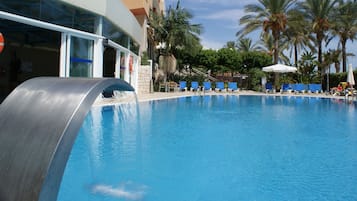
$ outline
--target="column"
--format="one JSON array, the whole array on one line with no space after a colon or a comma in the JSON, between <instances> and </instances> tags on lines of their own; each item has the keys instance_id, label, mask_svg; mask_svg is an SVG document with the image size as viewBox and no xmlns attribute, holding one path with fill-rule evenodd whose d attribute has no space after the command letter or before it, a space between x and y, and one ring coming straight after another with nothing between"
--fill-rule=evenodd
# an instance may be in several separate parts
<instances>
[{"instance_id":1,"label":"column","mask_svg":"<svg viewBox=\"0 0 357 201\"><path fill-rule=\"evenodd\" d=\"M93 63L93 77L95 78L99 78L103 77L103 51L104 53L103 39L96 39L94 42L94 46Z\"/></svg>"}]
</instances>

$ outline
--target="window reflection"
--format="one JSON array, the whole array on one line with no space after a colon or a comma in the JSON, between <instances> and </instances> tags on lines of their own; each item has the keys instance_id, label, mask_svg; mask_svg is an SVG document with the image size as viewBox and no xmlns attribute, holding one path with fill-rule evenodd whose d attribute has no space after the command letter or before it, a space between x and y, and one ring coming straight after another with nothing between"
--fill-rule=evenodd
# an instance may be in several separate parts
<instances>
[{"instance_id":1,"label":"window reflection","mask_svg":"<svg viewBox=\"0 0 357 201\"><path fill-rule=\"evenodd\" d=\"M95 43L91 40L83 39L82 38L72 37L71 40L71 47L70 68L70 77L92 77L93 75L93 43Z\"/></svg>"},{"instance_id":2,"label":"window reflection","mask_svg":"<svg viewBox=\"0 0 357 201\"><path fill-rule=\"evenodd\" d=\"M95 26L96 18L99 17L97 14L75 7L57 0L25 0L27 1L19 0L0 0L0 10L27 17L32 18L51 23L75 29L91 33L95 33ZM117 43L126 48L129 48L130 43L130 50L137 54L139 50L139 45L133 42L133 40L123 31L109 20L103 17L103 36Z\"/></svg>"},{"instance_id":3,"label":"window reflection","mask_svg":"<svg viewBox=\"0 0 357 201\"><path fill-rule=\"evenodd\" d=\"M0 6L1 10L23 16L36 19L55 24L75 29L92 33L94 32L94 23L96 15L85 10L68 5L61 2L57 0L25 0L27 1L19 0L0 0Z\"/></svg>"},{"instance_id":4,"label":"window reflection","mask_svg":"<svg viewBox=\"0 0 357 201\"><path fill-rule=\"evenodd\" d=\"M128 46L129 38L121 29L117 27L107 19L103 19L103 36L121 45L122 46L127 48Z\"/></svg>"}]
</instances>

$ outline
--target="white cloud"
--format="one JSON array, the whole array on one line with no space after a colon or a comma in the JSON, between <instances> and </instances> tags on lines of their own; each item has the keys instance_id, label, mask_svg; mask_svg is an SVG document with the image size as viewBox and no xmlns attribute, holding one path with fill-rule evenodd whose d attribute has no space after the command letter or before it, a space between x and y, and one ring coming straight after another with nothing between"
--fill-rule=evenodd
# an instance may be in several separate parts
<instances>
[{"instance_id":1,"label":"white cloud","mask_svg":"<svg viewBox=\"0 0 357 201\"><path fill-rule=\"evenodd\" d=\"M240 6L253 3L256 3L256 0L218 0L220 1L214 0L180 0L182 1L194 3L195 2L203 3L208 4L212 4L226 6ZM176 2L175 0L174 2Z\"/></svg>"},{"instance_id":2,"label":"white cloud","mask_svg":"<svg viewBox=\"0 0 357 201\"><path fill-rule=\"evenodd\" d=\"M201 43L203 47L203 49L212 49L217 50L222 48L225 44L225 43L214 40L214 41L201 37Z\"/></svg>"},{"instance_id":3,"label":"white cloud","mask_svg":"<svg viewBox=\"0 0 357 201\"><path fill-rule=\"evenodd\" d=\"M241 17L245 15L244 10L242 9L224 9L226 10L221 10L217 12L212 13L202 16L198 16L199 18L206 19L223 20L235 21L237 22Z\"/></svg>"}]
</instances>

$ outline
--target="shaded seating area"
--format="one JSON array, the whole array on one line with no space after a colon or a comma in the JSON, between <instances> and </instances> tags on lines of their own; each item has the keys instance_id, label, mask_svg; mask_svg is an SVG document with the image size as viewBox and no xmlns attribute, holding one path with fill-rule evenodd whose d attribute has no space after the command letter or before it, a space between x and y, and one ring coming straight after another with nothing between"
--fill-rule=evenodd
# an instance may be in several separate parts
<instances>
[{"instance_id":1,"label":"shaded seating area","mask_svg":"<svg viewBox=\"0 0 357 201\"><path fill-rule=\"evenodd\" d=\"M293 88L291 84L285 83L283 84L282 84L281 88L281 92L292 92Z\"/></svg>"},{"instance_id":2,"label":"shaded seating area","mask_svg":"<svg viewBox=\"0 0 357 201\"><path fill-rule=\"evenodd\" d=\"M275 90L273 90L273 85L270 81L269 83L266 83L265 86L265 92L267 93L271 93Z\"/></svg>"},{"instance_id":3,"label":"shaded seating area","mask_svg":"<svg viewBox=\"0 0 357 201\"><path fill-rule=\"evenodd\" d=\"M233 92L234 92L238 91L238 87L237 82L228 82L228 91Z\"/></svg>"}]
</instances>

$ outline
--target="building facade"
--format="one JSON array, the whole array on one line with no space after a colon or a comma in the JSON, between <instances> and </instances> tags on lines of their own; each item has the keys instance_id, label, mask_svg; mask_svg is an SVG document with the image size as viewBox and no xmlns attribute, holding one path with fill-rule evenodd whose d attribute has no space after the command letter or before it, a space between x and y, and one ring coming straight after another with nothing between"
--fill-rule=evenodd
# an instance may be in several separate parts
<instances>
[{"instance_id":1,"label":"building facade","mask_svg":"<svg viewBox=\"0 0 357 201\"><path fill-rule=\"evenodd\" d=\"M123 79L129 83L136 89L138 84L138 71L140 64L140 53L147 48L146 27L137 15L136 17L122 0L29 0L25 1L19 0L0 0L0 32L4 35L5 45L4 49L0 55L0 96L5 96L9 93L18 85L24 81L33 77L42 76L77 77L113 77ZM134 0L138 2L142 0Z\"/></svg>"},{"instance_id":2,"label":"building facade","mask_svg":"<svg viewBox=\"0 0 357 201\"><path fill-rule=\"evenodd\" d=\"M149 19L151 11L152 12L159 14L164 14L165 12L165 0L123 0L123 2L126 6L133 14L139 23L141 27L144 31L144 34L142 39L144 42L141 47L140 53L146 51L150 59L154 61L154 63L157 62L155 57L155 52L156 46L155 42L153 38L153 31L149 24Z\"/></svg>"}]
</instances>

